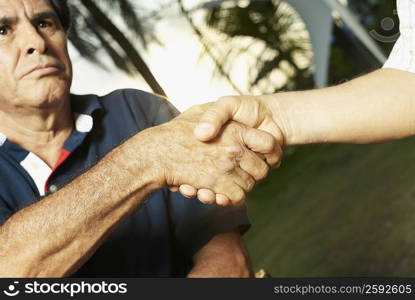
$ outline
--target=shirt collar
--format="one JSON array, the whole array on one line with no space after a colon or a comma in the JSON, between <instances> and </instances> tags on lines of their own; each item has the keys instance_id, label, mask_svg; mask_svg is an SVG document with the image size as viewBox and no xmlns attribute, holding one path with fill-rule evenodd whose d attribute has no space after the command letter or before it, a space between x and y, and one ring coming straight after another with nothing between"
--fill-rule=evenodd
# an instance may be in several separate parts
<instances>
[{"instance_id":1,"label":"shirt collar","mask_svg":"<svg viewBox=\"0 0 415 300\"><path fill-rule=\"evenodd\" d=\"M93 113L97 110L102 110L103 108L98 98L98 96L94 95L75 95L71 94L71 99L72 111L76 114L82 114L92 116Z\"/></svg>"},{"instance_id":2,"label":"shirt collar","mask_svg":"<svg viewBox=\"0 0 415 300\"><path fill-rule=\"evenodd\" d=\"M3 144L6 142L7 138L6 135L5 135L0 132L0 147L4 145Z\"/></svg>"},{"instance_id":3,"label":"shirt collar","mask_svg":"<svg viewBox=\"0 0 415 300\"><path fill-rule=\"evenodd\" d=\"M70 155L74 150L80 146L88 134L92 130L94 123L94 112L103 109L96 95L87 95L83 96L71 95L71 106L74 117L75 127L72 133L65 142L61 151L59 160L52 169L41 159L33 153L31 153L19 146L9 142L7 138L4 134L0 133L0 151L6 153L19 163L30 176L38 189L39 195L44 196L48 188L48 183L53 173Z\"/></svg>"},{"instance_id":4,"label":"shirt collar","mask_svg":"<svg viewBox=\"0 0 415 300\"><path fill-rule=\"evenodd\" d=\"M75 130L80 133L86 134L92 130L94 120L93 116L95 111L102 110L103 108L96 95L77 95L71 94L71 102L72 112L74 116L75 126ZM0 149L4 146L10 144L7 141L7 136L0 132Z\"/></svg>"}]
</instances>

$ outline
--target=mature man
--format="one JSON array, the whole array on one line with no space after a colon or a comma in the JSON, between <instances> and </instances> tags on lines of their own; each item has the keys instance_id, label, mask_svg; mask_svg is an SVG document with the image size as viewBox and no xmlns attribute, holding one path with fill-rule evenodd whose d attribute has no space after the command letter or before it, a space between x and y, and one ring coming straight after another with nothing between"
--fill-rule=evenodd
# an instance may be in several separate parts
<instances>
[{"instance_id":1,"label":"mature man","mask_svg":"<svg viewBox=\"0 0 415 300\"><path fill-rule=\"evenodd\" d=\"M376 143L399 139L415 135L415 0L397 0L401 35L384 67L369 74L340 85L319 90L283 93L271 95L257 96L223 97L206 111L200 120L200 124L195 130L195 135L202 141L207 141L216 136L222 126L230 120L234 120L254 128L259 128L272 134L281 146L287 146L317 143L354 143L359 144ZM233 203L232 199L228 199L209 190L198 190L190 185L183 185L181 189L189 198L197 193L203 195L202 200L206 203L216 202L224 205Z\"/></svg>"},{"instance_id":2,"label":"mature man","mask_svg":"<svg viewBox=\"0 0 415 300\"><path fill-rule=\"evenodd\" d=\"M0 0L0 245L0 276L28 277L91 276L250 276L249 262L239 233L249 224L243 210L201 205L198 201L185 199L177 193L170 193L165 187L172 187L187 183L198 188L211 190L235 201L241 201L257 180L265 177L268 168L262 157L244 147L244 143L251 149L270 157L274 147L272 135L234 123L228 125L212 143L200 143L192 135L196 118L202 113L200 108L193 109L172 121L156 127L178 113L165 101L155 96L132 90L118 91L101 98L93 95L75 96L69 94L72 75L66 44L66 33L69 22L65 0Z\"/></svg>"}]
</instances>

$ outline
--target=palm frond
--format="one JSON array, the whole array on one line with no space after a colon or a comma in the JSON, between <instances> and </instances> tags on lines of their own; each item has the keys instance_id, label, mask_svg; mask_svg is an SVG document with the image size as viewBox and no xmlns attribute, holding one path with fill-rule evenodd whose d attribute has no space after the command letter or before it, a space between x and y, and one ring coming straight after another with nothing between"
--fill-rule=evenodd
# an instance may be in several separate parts
<instances>
[{"instance_id":1,"label":"palm frond","mask_svg":"<svg viewBox=\"0 0 415 300\"><path fill-rule=\"evenodd\" d=\"M138 36L141 42L141 45L145 48L147 41L145 32L133 3L132 0L121 0L117 1L101 0L72 0L71 5L74 18L74 25L73 32L70 33L70 40L78 51L86 58L102 67L102 62L97 57L98 49L103 49L113 62L116 67L129 74L140 74L156 94L165 95L163 90L157 81L135 46L130 41L128 37L130 34ZM119 18L128 29L128 33L123 33L121 29L113 22L113 18ZM106 5L116 8L110 12L119 14L110 18L104 11L102 7Z\"/></svg>"},{"instance_id":2,"label":"palm frond","mask_svg":"<svg viewBox=\"0 0 415 300\"><path fill-rule=\"evenodd\" d=\"M213 49L220 49L220 51L214 51L220 55L216 60L222 69L222 73L231 74L234 67L243 55L246 59L250 89L260 89L264 82L279 88L289 88L299 85L290 83L302 81L310 83L311 72L307 72L298 64L298 57L311 62L312 54L309 36L298 15L293 9L286 4L279 1L251 1L248 5L243 7L236 4L232 5L226 4L208 8L205 18L205 23L208 28L226 36L209 46ZM287 77L287 82L278 84L272 79L276 69ZM248 51L254 45L264 45L262 51ZM249 38L253 41L247 48L240 40Z\"/></svg>"}]
</instances>

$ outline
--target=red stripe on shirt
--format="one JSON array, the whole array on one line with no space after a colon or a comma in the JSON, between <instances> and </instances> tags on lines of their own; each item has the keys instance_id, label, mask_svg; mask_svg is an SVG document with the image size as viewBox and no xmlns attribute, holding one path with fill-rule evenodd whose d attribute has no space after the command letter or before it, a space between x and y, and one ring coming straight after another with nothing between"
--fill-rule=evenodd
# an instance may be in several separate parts
<instances>
[{"instance_id":1,"label":"red stripe on shirt","mask_svg":"<svg viewBox=\"0 0 415 300\"><path fill-rule=\"evenodd\" d=\"M48 184L49 180L53 174L54 171L69 157L71 153L67 150L66 149L62 149L60 153L59 159L58 160L54 167L53 166L52 172L45 184L44 190L46 194L48 190Z\"/></svg>"}]
</instances>

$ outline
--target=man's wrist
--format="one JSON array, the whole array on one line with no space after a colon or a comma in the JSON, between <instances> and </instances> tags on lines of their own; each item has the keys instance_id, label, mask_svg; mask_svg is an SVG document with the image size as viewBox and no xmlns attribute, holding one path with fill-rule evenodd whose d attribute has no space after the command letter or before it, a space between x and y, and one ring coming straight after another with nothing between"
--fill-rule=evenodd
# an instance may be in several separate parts
<instances>
[{"instance_id":1,"label":"man's wrist","mask_svg":"<svg viewBox=\"0 0 415 300\"><path fill-rule=\"evenodd\" d=\"M286 99L286 93L277 93L270 95L264 95L259 97L259 100L265 109L266 113L268 113L272 121L276 127L275 131L280 131L278 132L272 132L273 135L276 136L280 135L283 140L283 147L291 146L294 139L293 136L293 131L291 121L288 115L289 105L289 99Z\"/></svg>"},{"instance_id":2,"label":"man's wrist","mask_svg":"<svg viewBox=\"0 0 415 300\"><path fill-rule=\"evenodd\" d=\"M119 147L117 156L110 160L119 168L120 172L125 173L130 179L133 189L135 189L134 185L145 182L152 190L156 190L165 186L165 182L164 173L160 166L161 166L161 159L157 158L160 151L154 149L154 137L151 136L155 134L154 128L150 128L140 132L140 133L134 136ZM140 178L140 180L135 180L136 178Z\"/></svg>"}]
</instances>

